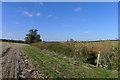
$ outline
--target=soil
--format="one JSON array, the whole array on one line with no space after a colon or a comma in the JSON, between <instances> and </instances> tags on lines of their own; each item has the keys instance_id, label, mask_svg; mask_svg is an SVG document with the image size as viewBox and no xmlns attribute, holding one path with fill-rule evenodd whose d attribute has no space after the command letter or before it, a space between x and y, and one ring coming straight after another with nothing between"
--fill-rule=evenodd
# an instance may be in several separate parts
<instances>
[{"instance_id":1,"label":"soil","mask_svg":"<svg viewBox=\"0 0 120 80\"><path fill-rule=\"evenodd\" d=\"M1 48L2 52L1 50L2 53L0 53L0 75L1 73L0 78L14 78L18 79L23 78L39 78L44 79L44 78L40 72L33 63L30 59L24 52L22 48L24 46L28 46L27 44L11 43L4 42L0 42L0 46L2 43L2 50Z\"/></svg>"}]
</instances>

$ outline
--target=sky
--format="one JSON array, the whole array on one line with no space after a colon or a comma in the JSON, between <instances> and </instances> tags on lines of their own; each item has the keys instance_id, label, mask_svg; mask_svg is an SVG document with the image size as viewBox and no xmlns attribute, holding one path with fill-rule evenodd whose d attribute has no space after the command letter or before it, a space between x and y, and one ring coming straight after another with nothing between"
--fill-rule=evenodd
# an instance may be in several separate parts
<instances>
[{"instance_id":1,"label":"sky","mask_svg":"<svg viewBox=\"0 0 120 80\"><path fill-rule=\"evenodd\" d=\"M2 37L3 39L7 39L24 40L24 39L27 33L28 35L28 30L33 29L37 29L39 34L41 35L41 39L44 41L66 41L71 38L72 38L77 41L88 41L101 40L105 40L116 39L118 36L118 3L116 2L10 2L12 3L7 2L3 2L2 5Z\"/></svg>"}]
</instances>

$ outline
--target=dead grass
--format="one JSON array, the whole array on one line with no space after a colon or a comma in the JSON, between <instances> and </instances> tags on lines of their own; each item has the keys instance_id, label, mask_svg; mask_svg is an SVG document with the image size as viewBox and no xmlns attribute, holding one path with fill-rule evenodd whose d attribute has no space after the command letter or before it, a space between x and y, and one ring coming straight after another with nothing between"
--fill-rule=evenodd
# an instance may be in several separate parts
<instances>
[{"instance_id":1,"label":"dead grass","mask_svg":"<svg viewBox=\"0 0 120 80\"><path fill-rule=\"evenodd\" d=\"M89 63L94 65L96 64L95 60L96 61L99 50L102 57L103 56L107 56L105 55L109 53L112 54L113 58L112 61L113 59L112 63L113 61L115 64L112 66L117 66L117 62L116 64L115 62L117 61L117 57L118 53L117 55L118 49L117 51L118 45L118 41L101 41L97 42L99 41L95 42L97 41L93 42L80 42L72 41L69 41L65 42L43 42L35 43L31 44L31 45L36 47L42 50L44 50L44 49L49 51L54 52L60 55L63 55L72 59L72 58L80 61Z\"/></svg>"}]
</instances>

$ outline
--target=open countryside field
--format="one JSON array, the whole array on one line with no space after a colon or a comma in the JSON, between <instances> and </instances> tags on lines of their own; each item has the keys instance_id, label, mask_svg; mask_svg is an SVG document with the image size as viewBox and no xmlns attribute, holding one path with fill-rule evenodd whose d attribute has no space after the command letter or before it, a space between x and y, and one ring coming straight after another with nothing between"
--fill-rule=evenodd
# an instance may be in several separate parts
<instances>
[{"instance_id":1,"label":"open countryside field","mask_svg":"<svg viewBox=\"0 0 120 80\"><path fill-rule=\"evenodd\" d=\"M6 42L2 42L2 56L1 54L2 61L1 66L2 64L2 78L19 78L17 79L26 78L39 78L44 79L49 78L47 79L54 78L116 78L118 77L117 66L112 66L111 70L110 68L109 70L108 67L99 67L101 66L96 67L96 65L89 62L85 62L81 59L87 59L86 56L79 54L76 55L76 53L72 54L71 51L73 52L75 52L70 49L72 49L70 45L74 44L73 43L73 42L69 42L69 49L68 46L66 44L68 43L66 42L46 42L42 42L30 44L33 46L30 46L27 44L12 43ZM116 40L111 43L114 45L114 48L117 44ZM93 43L98 44L105 43L107 42L92 42L93 45ZM87 42L82 44L88 45L91 43ZM62 46L62 48L57 44L64 44L64 46ZM80 42L74 42L76 44L81 44ZM48 47L50 44L51 48L49 49ZM45 48L43 48L43 43ZM69 57L69 52L71 55ZM55 48L58 47L58 50ZM47 46L44 45L48 44L47 45ZM99 46L97 45L96 45L97 47ZM42 48L40 47L41 45L42 47ZM54 48L52 46L55 46ZM88 55L87 52L86 55ZM116 53L115 53L113 54L118 54ZM115 63L117 64L116 61ZM37 43L37 47L36 45ZM66 54L67 52L68 54ZM56 46L55 45L58 45Z\"/></svg>"},{"instance_id":2,"label":"open countryside field","mask_svg":"<svg viewBox=\"0 0 120 80\"><path fill-rule=\"evenodd\" d=\"M115 80L119 80L120 74L120 61L119 56L120 51L119 46L120 36L118 28L118 10L119 8L117 0L113 2L102 1L88 0L82 1L84 0L74 0L74 2L71 0L67 1L63 1L57 0L53 2L52 0L45 0L39 1L35 0L21 1L16 2L12 1L8 2L2 1L1 9L2 7L2 18L1 23L2 23L1 27L0 45L0 79L11 80L42 80L51 80L53 79L58 80L75 79L79 80L84 79L100 79L107 80L105 79L111 80L111 79Z\"/></svg>"},{"instance_id":3,"label":"open countryside field","mask_svg":"<svg viewBox=\"0 0 120 80\"><path fill-rule=\"evenodd\" d=\"M35 47L33 47L27 46L23 48L28 55L37 63L41 71L44 75L49 76L49 78L113 78L118 77L117 68L118 70L117 59L117 47L118 41L103 41L98 42L43 42L30 44ZM95 60L97 59L97 55L100 49L101 53L101 56L99 57L104 57L100 60L109 61L107 55L107 54L111 54L112 57L110 58L112 61L113 62L108 62L102 65L99 65L99 67L96 67L96 63ZM36 47L38 48L33 48ZM101 62L102 64L102 61Z\"/></svg>"},{"instance_id":4,"label":"open countryside field","mask_svg":"<svg viewBox=\"0 0 120 80\"><path fill-rule=\"evenodd\" d=\"M4 42L0 42L1 45L2 43L2 53L0 57L0 59L3 59L1 60L2 76L1 75L2 79L5 79L8 78L6 79L15 78L13 79L17 78L15 79L28 78L40 78L42 79L43 77L39 70L34 66L32 62L24 52L22 48L24 46L29 46L26 44L12 43Z\"/></svg>"}]
</instances>

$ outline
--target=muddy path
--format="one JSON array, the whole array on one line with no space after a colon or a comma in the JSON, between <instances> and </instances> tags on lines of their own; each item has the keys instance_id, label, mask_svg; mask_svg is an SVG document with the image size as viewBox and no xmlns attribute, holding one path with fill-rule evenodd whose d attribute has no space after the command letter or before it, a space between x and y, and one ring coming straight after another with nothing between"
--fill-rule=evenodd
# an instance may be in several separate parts
<instances>
[{"instance_id":1,"label":"muddy path","mask_svg":"<svg viewBox=\"0 0 120 80\"><path fill-rule=\"evenodd\" d=\"M5 78L18 78L16 79L25 78L39 78L43 79L44 78L40 72L35 66L34 64L33 66L33 63L24 52L22 48L23 46L27 46L26 44L10 43L2 42L2 53L0 55L0 63L1 61L0 66L1 66L0 68L0 72L2 75L3 80Z\"/></svg>"}]
</instances>

